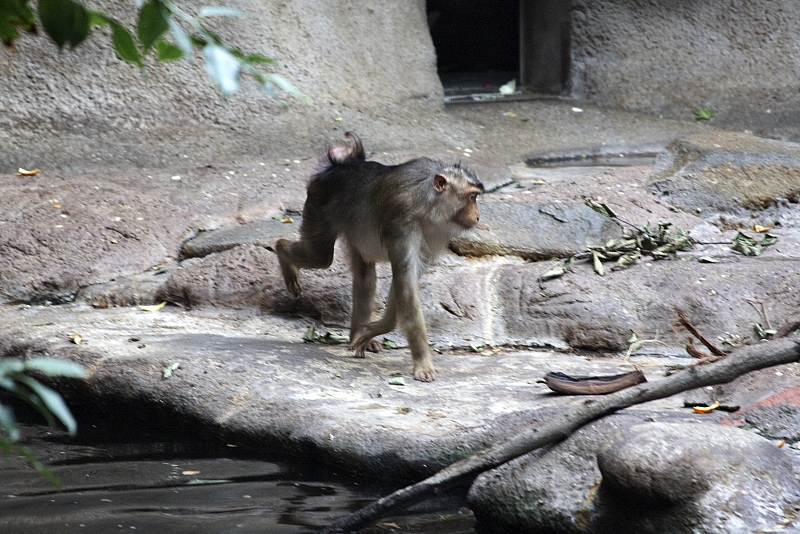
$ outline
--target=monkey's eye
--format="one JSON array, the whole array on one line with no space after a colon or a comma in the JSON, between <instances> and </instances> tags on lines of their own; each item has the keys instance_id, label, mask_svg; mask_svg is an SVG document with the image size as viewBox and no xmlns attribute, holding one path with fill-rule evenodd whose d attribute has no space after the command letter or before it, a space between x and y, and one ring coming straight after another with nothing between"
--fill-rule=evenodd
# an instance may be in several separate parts
<instances>
[{"instance_id":1,"label":"monkey's eye","mask_svg":"<svg viewBox=\"0 0 800 534\"><path fill-rule=\"evenodd\" d=\"M470 194L470 198L469 196L471 202L475 202L476 201L479 194L480 193L474 193Z\"/></svg>"}]
</instances>

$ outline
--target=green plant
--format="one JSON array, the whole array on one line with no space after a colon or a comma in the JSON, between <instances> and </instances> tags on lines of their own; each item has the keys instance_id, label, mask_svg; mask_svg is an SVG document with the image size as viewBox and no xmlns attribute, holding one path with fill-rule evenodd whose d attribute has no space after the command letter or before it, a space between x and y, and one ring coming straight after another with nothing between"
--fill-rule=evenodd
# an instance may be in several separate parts
<instances>
[{"instance_id":1,"label":"green plant","mask_svg":"<svg viewBox=\"0 0 800 534\"><path fill-rule=\"evenodd\" d=\"M715 113L711 109L705 108L700 108L693 111L695 117L695 121L698 122L704 120L709 120L714 117L715 117Z\"/></svg>"},{"instance_id":2,"label":"green plant","mask_svg":"<svg viewBox=\"0 0 800 534\"><path fill-rule=\"evenodd\" d=\"M0 388L5 389L37 410L44 418L49 426L53 426L58 420L64 425L71 436L75 435L77 428L76 422L61 396L57 392L27 374L32 371L41 373L47 376L81 377L85 375L83 368L75 363L51 358L41 357L26 360L19 358L0 358ZM0 403L0 447L7 455L17 451L40 473L58 485L59 483L51 471L37 460L30 449L18 443L20 431L11 408Z\"/></svg>"},{"instance_id":3,"label":"green plant","mask_svg":"<svg viewBox=\"0 0 800 534\"><path fill-rule=\"evenodd\" d=\"M303 94L282 76L273 72L261 72L263 67L274 69L284 67L277 59L254 53L246 53L239 49L225 45L221 38L208 27L207 20L212 17L243 17L243 12L231 8L210 6L200 8L195 17L168 0L149 0L137 3L138 13L135 32L131 31L116 19L100 11L89 9L79 0L39 0L36 13L29 6L30 0L0 0L0 38L9 49L14 49L14 41L20 37L20 30L36 32L37 19L46 33L59 48L68 47L73 49L84 41L96 26L108 26L111 30L111 40L118 57L145 69L144 58L153 50L158 61L171 61L190 56L195 48L202 49L207 73L214 80L223 98L239 90L241 74L252 76L269 96L285 107L284 103L278 98L278 89L310 104L310 98Z\"/></svg>"}]
</instances>

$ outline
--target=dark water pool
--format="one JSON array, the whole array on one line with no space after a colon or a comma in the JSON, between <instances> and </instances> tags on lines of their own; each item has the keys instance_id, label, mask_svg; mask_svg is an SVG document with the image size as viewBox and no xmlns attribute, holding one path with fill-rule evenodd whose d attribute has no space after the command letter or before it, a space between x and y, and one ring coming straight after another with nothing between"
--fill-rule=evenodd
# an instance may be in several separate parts
<instances>
[{"instance_id":1,"label":"dark water pool","mask_svg":"<svg viewBox=\"0 0 800 534\"><path fill-rule=\"evenodd\" d=\"M7 456L0 451L0 534L81 533L289 533L312 532L330 524L333 519L365 505L398 487L340 473L320 465L277 456L262 458L255 450L231 446L219 440L192 435L185 438L136 430L121 433L84 422L79 424L79 436L73 439L60 430L33 424L23 424L23 441L63 484L60 490L37 473L18 455ZM414 512L385 519L361 532L370 533L401 532L475 534L475 519L456 497Z\"/></svg>"}]
</instances>

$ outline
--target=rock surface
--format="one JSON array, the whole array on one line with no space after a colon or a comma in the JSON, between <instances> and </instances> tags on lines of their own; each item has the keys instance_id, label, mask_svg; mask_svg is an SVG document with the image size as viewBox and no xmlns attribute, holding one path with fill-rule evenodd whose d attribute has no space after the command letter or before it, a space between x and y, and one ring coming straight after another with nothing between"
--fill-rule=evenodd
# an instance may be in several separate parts
<instances>
[{"instance_id":1,"label":"rock surface","mask_svg":"<svg viewBox=\"0 0 800 534\"><path fill-rule=\"evenodd\" d=\"M789 456L772 442L744 431L701 422L705 418L662 413L644 413L637 409L629 409L623 414L611 416L586 426L555 447L527 455L479 476L470 491L469 500L481 523L499 531L608 532L685 532L708 533L749 532L785 525L797 506L800 490Z\"/></svg>"},{"instance_id":2,"label":"rock surface","mask_svg":"<svg viewBox=\"0 0 800 534\"><path fill-rule=\"evenodd\" d=\"M649 187L663 199L684 210L696 212L707 220L718 221L725 225L758 223L767 226L782 225L797 226L800 220L800 148L797 144L758 138L750 135L734 133L717 133L708 135L700 134L677 140L669 145L657 164L656 171L648 180Z\"/></svg>"},{"instance_id":3,"label":"rock surface","mask_svg":"<svg viewBox=\"0 0 800 534\"><path fill-rule=\"evenodd\" d=\"M452 240L451 248L460 255L471 256L517 256L524 259L537 260L566 257L586 250L588 246L605 244L608 240L622 237L622 230L617 224L582 204L565 203L545 204L517 202L513 204L494 202L486 202L481 205L481 223L488 228L473 229Z\"/></svg>"},{"instance_id":4,"label":"rock surface","mask_svg":"<svg viewBox=\"0 0 800 534\"><path fill-rule=\"evenodd\" d=\"M403 348L355 360L346 348L299 344L309 325L346 332L350 313L350 277L341 247L330 270L302 272L303 295L295 300L286 293L271 246L280 235L295 235L300 219L288 224L275 219L302 209L307 177L320 146L298 157L214 161L210 167L183 161L181 166L86 173L46 170L37 177L4 176L0 282L0 355L48 354L81 362L91 371L87 382L57 382L70 401L98 407L122 404L140 410L145 421L179 419L235 442L319 458L355 472L406 481L425 476L524 427L559 415L573 400L554 396L539 381L548 370L580 375L615 374L639 366L654 381L671 367L692 363L684 351L686 333L673 327L677 305L704 334L725 348L758 341L753 324L778 326L797 316L800 234L789 218L778 230L779 240L756 257L744 257L725 244L739 230L711 225L694 211L683 211L647 189L651 165L549 168L523 164L537 123L557 131L607 126L609 140L651 143L697 127L634 122L639 133L623 129L626 118L591 109L576 117L567 104L537 102L451 111L449 120L469 122L485 144L478 148L459 141L407 151L399 140L393 151L372 151L368 157L391 164L424 154L469 162L491 189L481 202L493 232L503 230L501 250L539 250L542 256L573 253L587 240L618 234L620 227L583 207L583 196L608 204L631 227L667 220L704 242L670 260L652 261L647 257L627 269L596 275L589 264L577 262L566 276L541 283L541 274L553 265L512 256L463 257L446 252L420 282L424 311L439 373L436 383L423 385L409 378L410 358ZM631 424L695 418L687 404L718 400L742 407L740 414L704 416L789 441L780 454L797 464L792 390L800 384L798 363L744 377L724 388L694 392L639 407ZM588 521L593 515L574 503L597 489L598 471L588 468L570 485L558 485L571 464L550 463L540 476L554 481L542 505L519 519L576 531L572 521ZM563 226L581 226L568 214L582 212L594 220L570 248L543 251L537 230L522 212L532 209ZM598 424L597 442L612 439L619 415ZM385 296L391 270L384 264L378 269L378 295ZM174 304L152 314L131 306L164 300ZM404 373L405 386L389 385L392 373ZM632 332L644 342L627 355ZM572 455L589 458L593 441ZM403 337L395 331L386 337L403 347ZM566 443L537 454L547 455L572 446ZM71 333L81 333L81 345L68 342ZM176 363L181 364L168 379L162 373ZM720 263L699 263L702 256L711 256ZM564 352L539 351L536 347L557 347ZM520 112L514 123L506 111Z\"/></svg>"}]
</instances>

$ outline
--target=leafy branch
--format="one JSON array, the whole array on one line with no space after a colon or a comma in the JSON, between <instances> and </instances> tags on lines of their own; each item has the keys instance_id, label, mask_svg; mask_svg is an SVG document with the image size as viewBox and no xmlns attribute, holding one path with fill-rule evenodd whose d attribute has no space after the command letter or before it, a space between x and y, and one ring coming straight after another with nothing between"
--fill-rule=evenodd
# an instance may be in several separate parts
<instances>
[{"instance_id":1,"label":"leafy branch","mask_svg":"<svg viewBox=\"0 0 800 534\"><path fill-rule=\"evenodd\" d=\"M276 69L285 67L279 60L256 53L248 53L225 44L220 36L207 27L207 20L213 17L243 17L245 13L227 7L207 6L200 8L196 16L192 16L169 0L148 0L138 5L138 16L135 31L131 31L116 19L102 12L87 8L80 0L39 0L37 13L32 10L28 0L0 0L0 38L8 49L15 50L14 42L20 38L20 30L37 34L37 18L45 32L59 48L69 47L73 49L82 43L95 27L106 26L110 28L112 45L120 59L145 69L144 58L153 51L158 61L167 62L191 56L195 48L203 50L206 71L216 84L223 98L239 90L242 73L251 76L271 98L275 99L282 108L286 105L278 96L278 89L309 104L311 100L282 76L274 72L265 72L260 69L266 66Z\"/></svg>"},{"instance_id":2,"label":"leafy branch","mask_svg":"<svg viewBox=\"0 0 800 534\"><path fill-rule=\"evenodd\" d=\"M543 273L540 278L544 281L562 276L571 270L572 262L591 258L595 272L601 276L605 275L604 261L615 261L612 270L623 269L635 263L644 255L649 255L655 260L667 259L675 256L676 252L692 248L696 244L725 244L729 242L709 243L695 241L684 229L672 229L670 222L659 222L656 228L651 228L649 222L640 227L622 219L607 205L588 198L584 198L586 205L599 213L633 229L634 233L625 235L619 239L611 239L605 245L588 247L586 251L578 253L563 260ZM758 256L763 248L775 244L778 240L778 236L766 233L760 242L739 231L731 242L731 249L747 256ZM697 259L702 263L718 263L712 257L707 256Z\"/></svg>"},{"instance_id":3,"label":"leafy branch","mask_svg":"<svg viewBox=\"0 0 800 534\"><path fill-rule=\"evenodd\" d=\"M28 404L43 416L48 425L53 426L58 420L64 425L70 435L74 436L77 430L76 422L61 396L55 391L27 374L32 371L41 373L47 376L59 376L80 378L85 375L83 368L76 363L43 357L26 360L19 358L0 358L0 387ZM42 475L58 485L59 481L55 477L52 472L37 460L30 449L17 443L20 436L19 428L10 407L0 403L0 449L10 455L15 449Z\"/></svg>"}]
</instances>

